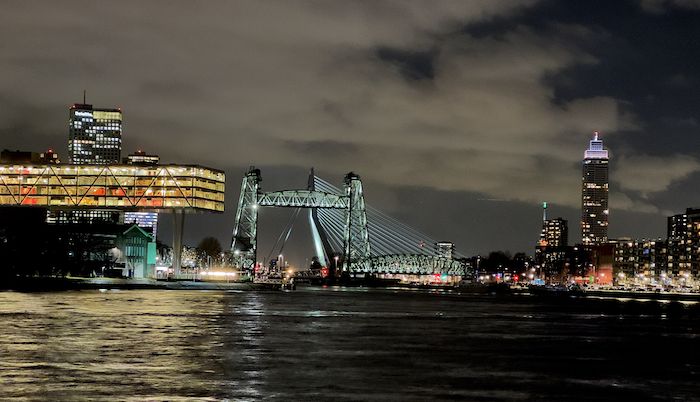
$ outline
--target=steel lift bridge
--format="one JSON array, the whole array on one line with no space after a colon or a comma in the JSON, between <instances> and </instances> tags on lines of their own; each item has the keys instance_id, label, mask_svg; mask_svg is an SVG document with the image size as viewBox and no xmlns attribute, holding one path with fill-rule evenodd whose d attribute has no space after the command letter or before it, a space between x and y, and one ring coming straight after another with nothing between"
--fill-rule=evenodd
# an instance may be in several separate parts
<instances>
[{"instance_id":1,"label":"steel lift bridge","mask_svg":"<svg viewBox=\"0 0 700 402\"><path fill-rule=\"evenodd\" d=\"M260 185L261 179L260 170L251 167L243 179L232 239L231 251L237 256L243 270L249 270L255 267L257 259L257 231L258 207L271 207L305 208L309 210L309 218L317 254L327 267L336 266L341 273L358 274L362 273L424 275L434 274L464 276L470 272L465 256L454 253L451 248L446 252L440 250L437 241L425 235L365 204L360 176L352 172L345 175L343 191L315 176L312 168L307 189L262 192Z\"/></svg>"}]
</instances>

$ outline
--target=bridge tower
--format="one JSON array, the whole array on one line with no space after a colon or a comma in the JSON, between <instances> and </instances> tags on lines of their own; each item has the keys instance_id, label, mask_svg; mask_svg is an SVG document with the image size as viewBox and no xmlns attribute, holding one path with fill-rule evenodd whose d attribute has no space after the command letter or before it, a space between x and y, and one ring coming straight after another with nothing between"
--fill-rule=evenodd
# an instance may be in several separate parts
<instances>
[{"instance_id":1,"label":"bridge tower","mask_svg":"<svg viewBox=\"0 0 700 402\"><path fill-rule=\"evenodd\" d=\"M348 207L346 214L344 236L344 260L342 271L368 272L371 267L367 266L370 262L370 248L367 218L362 183L359 175L351 172L344 177L345 194L348 199Z\"/></svg>"},{"instance_id":2,"label":"bridge tower","mask_svg":"<svg viewBox=\"0 0 700 402\"><path fill-rule=\"evenodd\" d=\"M240 268L247 270L254 268L257 262L257 211L260 188L259 184L262 180L259 169L251 167L243 179L236 216L235 226L233 232L231 250L240 262Z\"/></svg>"}]
</instances>

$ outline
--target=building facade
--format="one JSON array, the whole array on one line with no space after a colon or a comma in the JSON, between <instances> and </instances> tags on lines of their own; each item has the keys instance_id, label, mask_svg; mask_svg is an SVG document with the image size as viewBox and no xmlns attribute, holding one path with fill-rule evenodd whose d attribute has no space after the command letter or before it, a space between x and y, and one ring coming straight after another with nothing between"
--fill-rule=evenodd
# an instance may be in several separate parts
<instances>
[{"instance_id":1,"label":"building facade","mask_svg":"<svg viewBox=\"0 0 700 402\"><path fill-rule=\"evenodd\" d=\"M616 280L622 283L642 285L651 285L670 281L675 277L668 267L669 258L672 254L667 246L667 242L660 239L640 239L621 238L610 242L615 246L614 259Z\"/></svg>"},{"instance_id":2,"label":"building facade","mask_svg":"<svg viewBox=\"0 0 700 402\"><path fill-rule=\"evenodd\" d=\"M143 228L150 228L153 239L157 238L158 217L158 213L152 212L125 212L124 217L124 223L134 223ZM127 156L123 161L124 163L129 165L152 166L158 165L160 161L158 155L149 155L141 150L137 150L136 152Z\"/></svg>"},{"instance_id":3,"label":"building facade","mask_svg":"<svg viewBox=\"0 0 700 402\"><path fill-rule=\"evenodd\" d=\"M455 248L455 244L451 242L445 241L440 241L436 245L437 256L442 258L451 259L453 258Z\"/></svg>"},{"instance_id":4,"label":"building facade","mask_svg":"<svg viewBox=\"0 0 700 402\"><path fill-rule=\"evenodd\" d=\"M146 166L124 165L56 165L0 164L0 206L32 206L68 210L80 210L89 211L97 209L108 212L119 211L169 212L175 210L194 212L223 212L224 208L225 174L221 171L197 165L162 165ZM88 218L81 214L81 218Z\"/></svg>"},{"instance_id":5,"label":"building facade","mask_svg":"<svg viewBox=\"0 0 700 402\"><path fill-rule=\"evenodd\" d=\"M69 163L76 164L100 165L105 164L117 164L121 163L122 125L122 114L120 109L96 109L90 104L75 104L70 108L69 123L69 141L68 145Z\"/></svg>"},{"instance_id":6,"label":"building facade","mask_svg":"<svg viewBox=\"0 0 700 402\"><path fill-rule=\"evenodd\" d=\"M122 159L124 164L147 165L156 165L160 163L160 158L156 155L148 155L143 151L139 149L132 154L129 154L126 158Z\"/></svg>"},{"instance_id":7,"label":"building facade","mask_svg":"<svg viewBox=\"0 0 700 402\"><path fill-rule=\"evenodd\" d=\"M569 255L568 240L568 222L561 218L547 220L545 215L543 221L543 225L539 240L536 247L535 256L536 263L542 268L542 272L548 273L550 276L560 269L561 265L565 263Z\"/></svg>"},{"instance_id":8,"label":"building facade","mask_svg":"<svg viewBox=\"0 0 700 402\"><path fill-rule=\"evenodd\" d=\"M582 213L581 224L583 245L597 245L606 243L608 239L607 232L608 227L609 167L608 151L603 149L603 142L598 137L597 131L588 149L584 152L582 183Z\"/></svg>"},{"instance_id":9,"label":"building facade","mask_svg":"<svg viewBox=\"0 0 700 402\"><path fill-rule=\"evenodd\" d=\"M700 208L687 208L685 213L672 216L668 218L668 241L669 254L668 267L670 274L684 278L691 278L700 279Z\"/></svg>"},{"instance_id":10,"label":"building facade","mask_svg":"<svg viewBox=\"0 0 700 402\"><path fill-rule=\"evenodd\" d=\"M543 226L538 246L545 247L564 247L568 246L568 222L560 217L555 219L545 220L543 222Z\"/></svg>"}]
</instances>

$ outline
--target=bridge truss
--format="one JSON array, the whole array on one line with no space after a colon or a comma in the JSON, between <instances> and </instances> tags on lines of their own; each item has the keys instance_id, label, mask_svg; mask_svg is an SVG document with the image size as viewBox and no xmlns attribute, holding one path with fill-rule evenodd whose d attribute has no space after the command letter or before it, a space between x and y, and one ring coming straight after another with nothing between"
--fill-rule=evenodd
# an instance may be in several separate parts
<instances>
[{"instance_id":1,"label":"bridge truss","mask_svg":"<svg viewBox=\"0 0 700 402\"><path fill-rule=\"evenodd\" d=\"M465 276L470 272L465 257L450 250L441 250L436 240L365 204L362 183L359 176L352 172L345 175L344 188L340 189L315 176L312 168L307 190L286 190L263 193L260 188L260 169L250 168L243 180L232 240L231 250L239 257L243 269L253 269L257 260L257 208L262 207L280 207L307 208L317 254L328 266L339 267L342 272L355 273L427 275L433 274Z\"/></svg>"}]
</instances>

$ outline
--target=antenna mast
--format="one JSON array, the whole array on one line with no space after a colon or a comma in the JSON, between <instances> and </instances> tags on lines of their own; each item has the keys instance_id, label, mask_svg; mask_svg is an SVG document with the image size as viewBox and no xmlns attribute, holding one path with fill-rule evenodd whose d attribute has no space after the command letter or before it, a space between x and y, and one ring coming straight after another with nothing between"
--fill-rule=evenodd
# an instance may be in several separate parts
<instances>
[{"instance_id":1,"label":"antenna mast","mask_svg":"<svg viewBox=\"0 0 700 402\"><path fill-rule=\"evenodd\" d=\"M545 202L543 202L543 221L546 221L547 220L546 213L547 203Z\"/></svg>"}]
</instances>

